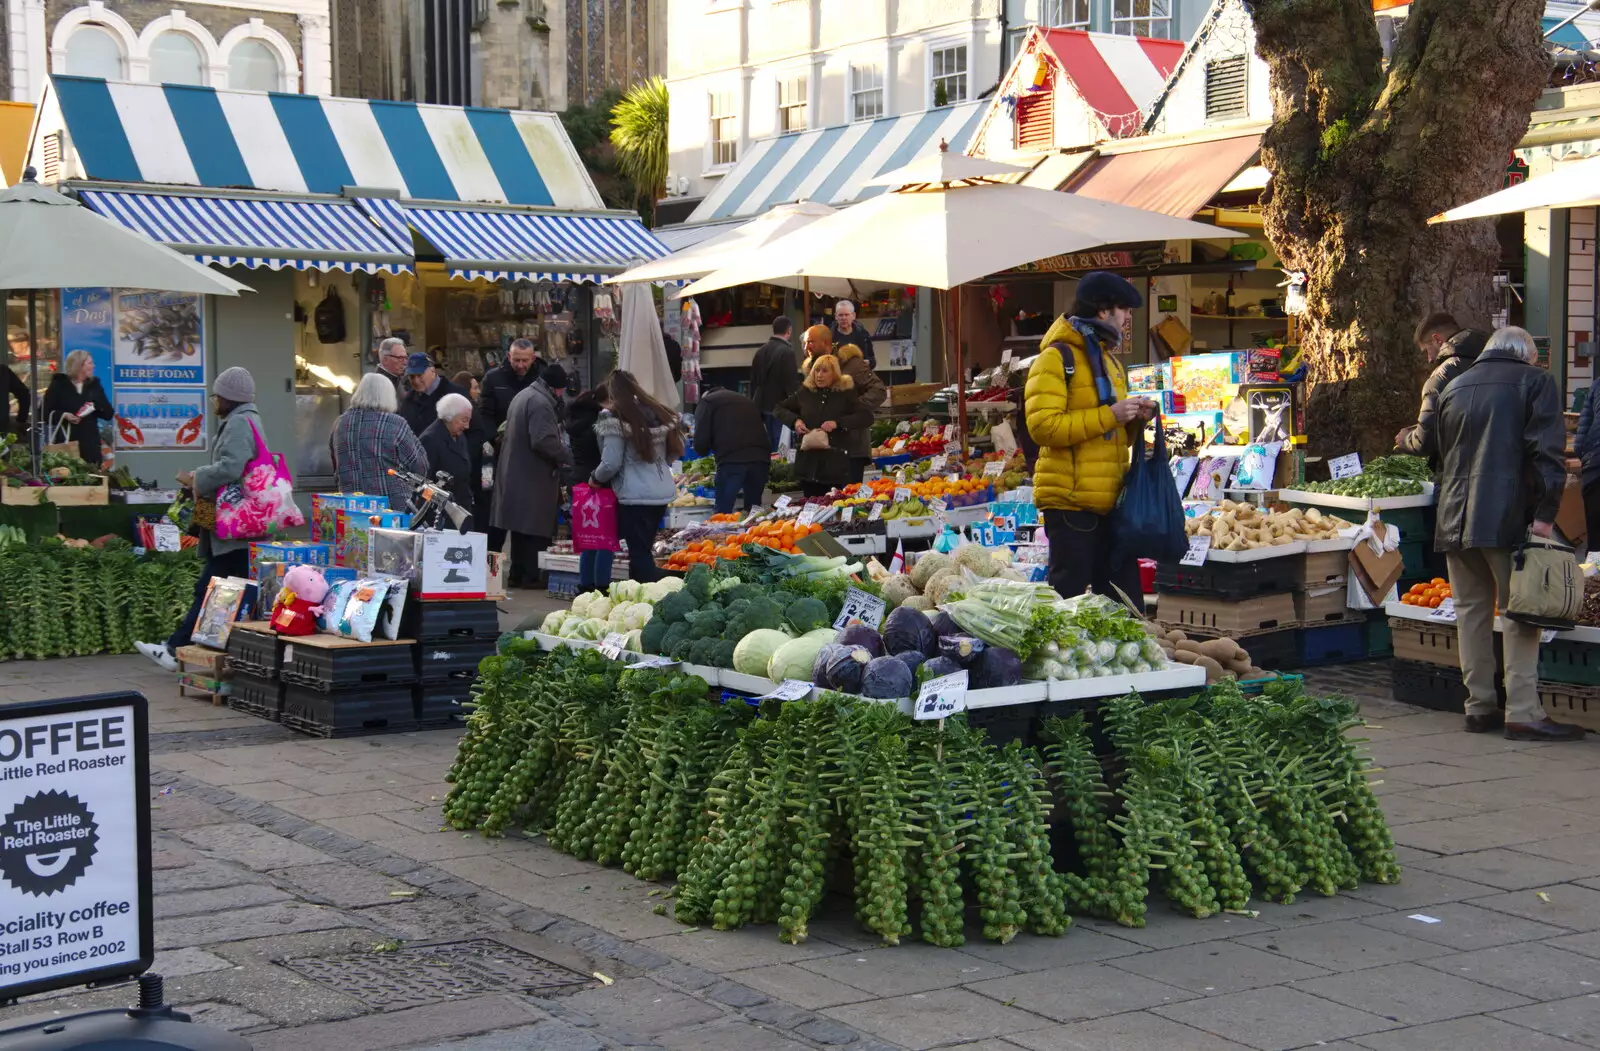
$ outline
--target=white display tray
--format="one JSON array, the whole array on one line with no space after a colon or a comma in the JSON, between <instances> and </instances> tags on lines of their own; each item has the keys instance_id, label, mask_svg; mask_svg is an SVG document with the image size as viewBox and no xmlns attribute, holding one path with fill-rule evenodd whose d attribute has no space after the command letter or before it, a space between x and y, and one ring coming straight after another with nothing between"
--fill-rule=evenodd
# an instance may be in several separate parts
<instances>
[{"instance_id":1,"label":"white display tray","mask_svg":"<svg viewBox=\"0 0 1600 1051\"><path fill-rule=\"evenodd\" d=\"M714 504L687 506L669 506L667 513L667 528L678 529L705 521L714 513Z\"/></svg>"},{"instance_id":2,"label":"white display tray","mask_svg":"<svg viewBox=\"0 0 1600 1051\"><path fill-rule=\"evenodd\" d=\"M934 537L939 531L934 525L931 517L924 518L890 519L886 525L886 537L890 539L921 539Z\"/></svg>"},{"instance_id":3,"label":"white display tray","mask_svg":"<svg viewBox=\"0 0 1600 1051\"><path fill-rule=\"evenodd\" d=\"M973 690L969 689L966 695L966 706L970 709L1001 707L1019 704L1040 702L1048 699L1049 683L1041 681L1024 681L1014 686L988 689Z\"/></svg>"},{"instance_id":4,"label":"white display tray","mask_svg":"<svg viewBox=\"0 0 1600 1051\"><path fill-rule=\"evenodd\" d=\"M1388 602L1384 607L1386 615L1397 618L1452 627L1456 627L1456 620L1435 620L1431 617L1432 609L1406 605L1400 602ZM1557 632L1555 638L1559 640L1592 644L1600 644L1600 627L1580 625L1570 629ZM1497 632L1502 629L1501 618L1496 617L1494 628Z\"/></svg>"},{"instance_id":5,"label":"white display tray","mask_svg":"<svg viewBox=\"0 0 1600 1051\"><path fill-rule=\"evenodd\" d=\"M1174 665L1159 671L1074 680L1051 680L1048 684L1050 701L1059 701L1118 696L1134 691L1142 693L1205 687L1205 669L1195 665Z\"/></svg>"},{"instance_id":6,"label":"white display tray","mask_svg":"<svg viewBox=\"0 0 1600 1051\"><path fill-rule=\"evenodd\" d=\"M179 496L179 490L157 490L110 490L109 496L112 501L133 505L171 505Z\"/></svg>"},{"instance_id":7,"label":"white display tray","mask_svg":"<svg viewBox=\"0 0 1600 1051\"><path fill-rule=\"evenodd\" d=\"M1434 484L1430 482L1423 482L1423 492L1416 496L1371 498L1351 497L1289 489L1279 491L1279 498L1282 502L1358 510L1391 510L1432 506L1436 498Z\"/></svg>"},{"instance_id":8,"label":"white display tray","mask_svg":"<svg viewBox=\"0 0 1600 1051\"><path fill-rule=\"evenodd\" d=\"M539 567L547 571L574 573L579 573L579 555L575 553L557 553L548 551L539 553L538 562ZM612 580L625 580L630 579L626 556L619 554L613 560Z\"/></svg>"},{"instance_id":9,"label":"white display tray","mask_svg":"<svg viewBox=\"0 0 1600 1051\"><path fill-rule=\"evenodd\" d=\"M843 547L854 554L870 555L883 553L887 551L886 536L875 534L850 534L832 537Z\"/></svg>"},{"instance_id":10,"label":"white display tray","mask_svg":"<svg viewBox=\"0 0 1600 1051\"><path fill-rule=\"evenodd\" d=\"M949 525L958 528L987 520L992 515L992 504L987 503L948 509L945 513L946 520Z\"/></svg>"},{"instance_id":11,"label":"white display tray","mask_svg":"<svg viewBox=\"0 0 1600 1051\"><path fill-rule=\"evenodd\" d=\"M1320 553L1338 551L1348 551L1353 549L1355 540L1351 537L1340 537L1327 540L1305 541L1307 553Z\"/></svg>"},{"instance_id":12,"label":"white display tray","mask_svg":"<svg viewBox=\"0 0 1600 1051\"><path fill-rule=\"evenodd\" d=\"M1307 541L1297 541L1289 544L1279 545L1234 552L1211 549L1207 551L1206 562L1229 563L1246 563L1303 554L1307 549Z\"/></svg>"}]
</instances>

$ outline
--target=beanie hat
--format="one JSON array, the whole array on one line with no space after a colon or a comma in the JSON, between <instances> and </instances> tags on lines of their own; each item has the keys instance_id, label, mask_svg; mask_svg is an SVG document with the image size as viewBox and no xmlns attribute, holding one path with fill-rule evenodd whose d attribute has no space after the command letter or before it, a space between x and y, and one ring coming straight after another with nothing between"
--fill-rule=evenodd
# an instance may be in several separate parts
<instances>
[{"instance_id":1,"label":"beanie hat","mask_svg":"<svg viewBox=\"0 0 1600 1051\"><path fill-rule=\"evenodd\" d=\"M1143 298L1134 285L1119 275L1104 271L1094 271L1084 275L1080 280L1075 291L1075 298L1080 303L1101 309L1114 308L1134 309L1143 305Z\"/></svg>"},{"instance_id":2,"label":"beanie hat","mask_svg":"<svg viewBox=\"0 0 1600 1051\"><path fill-rule=\"evenodd\" d=\"M222 372L213 383L212 393L231 402L243 404L255 401L255 384L251 373L243 367L231 367Z\"/></svg>"},{"instance_id":3,"label":"beanie hat","mask_svg":"<svg viewBox=\"0 0 1600 1051\"><path fill-rule=\"evenodd\" d=\"M557 364L550 364L540 372L539 377L550 390L565 389L568 385L568 378L564 370Z\"/></svg>"}]
</instances>

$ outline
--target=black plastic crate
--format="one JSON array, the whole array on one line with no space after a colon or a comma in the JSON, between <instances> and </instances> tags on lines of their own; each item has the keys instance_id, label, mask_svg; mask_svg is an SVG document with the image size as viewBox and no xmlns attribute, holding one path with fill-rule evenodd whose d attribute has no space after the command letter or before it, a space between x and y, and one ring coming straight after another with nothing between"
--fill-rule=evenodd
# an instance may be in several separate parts
<instances>
[{"instance_id":1,"label":"black plastic crate","mask_svg":"<svg viewBox=\"0 0 1600 1051\"><path fill-rule=\"evenodd\" d=\"M263 632L236 627L229 633L227 648L230 664L234 670L265 680L276 680L279 675L284 638L272 632Z\"/></svg>"},{"instance_id":2,"label":"black plastic crate","mask_svg":"<svg viewBox=\"0 0 1600 1051\"><path fill-rule=\"evenodd\" d=\"M500 632L498 611L494 600L454 601L422 601L409 596L401 618L400 637L420 641L442 641L472 639L496 639Z\"/></svg>"},{"instance_id":3,"label":"black plastic crate","mask_svg":"<svg viewBox=\"0 0 1600 1051\"><path fill-rule=\"evenodd\" d=\"M1464 712L1468 693L1459 670L1447 666L1395 659L1391 664L1392 690L1396 700L1434 710L1459 713Z\"/></svg>"},{"instance_id":4,"label":"black plastic crate","mask_svg":"<svg viewBox=\"0 0 1600 1051\"><path fill-rule=\"evenodd\" d=\"M467 712L464 706L472 700L472 685L470 681L455 680L446 682L420 684L413 687L414 709L417 720L423 728L434 728L452 725L465 719Z\"/></svg>"},{"instance_id":5,"label":"black plastic crate","mask_svg":"<svg viewBox=\"0 0 1600 1051\"><path fill-rule=\"evenodd\" d=\"M1300 585L1303 557L1291 555L1240 563L1209 562L1200 566L1188 566L1175 562L1159 562L1156 571L1157 591L1239 600L1289 591Z\"/></svg>"},{"instance_id":6,"label":"black plastic crate","mask_svg":"<svg viewBox=\"0 0 1600 1051\"><path fill-rule=\"evenodd\" d=\"M410 685L344 691L330 694L299 686L291 685L285 688L281 721L284 725L301 732L320 737L346 737L418 730L413 691Z\"/></svg>"},{"instance_id":7,"label":"black plastic crate","mask_svg":"<svg viewBox=\"0 0 1600 1051\"><path fill-rule=\"evenodd\" d=\"M1029 744L1033 741L1040 713L1045 706L1045 702L1037 702L1003 706L968 709L966 713L968 726L985 732L987 741L996 747L1001 747L1013 741Z\"/></svg>"},{"instance_id":8,"label":"black plastic crate","mask_svg":"<svg viewBox=\"0 0 1600 1051\"><path fill-rule=\"evenodd\" d=\"M421 642L415 647L418 681L425 684L459 680L471 681L476 678L480 661L496 652L496 640L492 638L455 640L438 642Z\"/></svg>"},{"instance_id":9,"label":"black plastic crate","mask_svg":"<svg viewBox=\"0 0 1600 1051\"><path fill-rule=\"evenodd\" d=\"M1299 633L1299 666L1306 667L1365 659L1367 655L1367 644L1365 626L1362 622L1301 629Z\"/></svg>"},{"instance_id":10,"label":"black plastic crate","mask_svg":"<svg viewBox=\"0 0 1600 1051\"><path fill-rule=\"evenodd\" d=\"M303 639L284 644L281 677L285 683L326 693L349 689L408 686L418 681L413 646L402 644L363 644L348 640L336 640L331 644L309 644Z\"/></svg>"},{"instance_id":11,"label":"black plastic crate","mask_svg":"<svg viewBox=\"0 0 1600 1051\"><path fill-rule=\"evenodd\" d=\"M235 672L232 681L232 691L228 698L228 707L274 722L281 721L284 687L281 683L249 674Z\"/></svg>"}]
</instances>

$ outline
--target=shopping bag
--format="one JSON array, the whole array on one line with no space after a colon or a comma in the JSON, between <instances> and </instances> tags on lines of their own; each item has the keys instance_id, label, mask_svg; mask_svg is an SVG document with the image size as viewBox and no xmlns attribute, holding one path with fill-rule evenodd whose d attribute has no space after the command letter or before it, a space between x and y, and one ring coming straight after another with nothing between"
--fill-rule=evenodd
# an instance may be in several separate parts
<instances>
[{"instance_id":1,"label":"shopping bag","mask_svg":"<svg viewBox=\"0 0 1600 1051\"><path fill-rule=\"evenodd\" d=\"M572 528L573 548L577 551L595 550L614 551L618 548L617 500L614 491L608 487L580 483L572 487Z\"/></svg>"},{"instance_id":2,"label":"shopping bag","mask_svg":"<svg viewBox=\"0 0 1600 1051\"><path fill-rule=\"evenodd\" d=\"M58 453L78 457L82 455L79 443L71 437L71 426L62 414L58 414L50 430L49 438L42 448L43 454ZM98 468L99 464L91 465Z\"/></svg>"},{"instance_id":3,"label":"shopping bag","mask_svg":"<svg viewBox=\"0 0 1600 1051\"><path fill-rule=\"evenodd\" d=\"M1546 628L1571 629L1581 609L1585 589L1583 576L1572 548L1553 539L1530 537L1513 552L1509 596L1503 612L1509 619Z\"/></svg>"},{"instance_id":4,"label":"shopping bag","mask_svg":"<svg viewBox=\"0 0 1600 1051\"><path fill-rule=\"evenodd\" d=\"M1159 561L1174 561L1183 557L1188 548L1182 503L1169 466L1164 432L1159 414L1156 418L1153 456L1145 457L1144 427L1134 427L1132 458L1117 505L1112 509L1112 520L1120 559L1147 558Z\"/></svg>"},{"instance_id":5,"label":"shopping bag","mask_svg":"<svg viewBox=\"0 0 1600 1051\"><path fill-rule=\"evenodd\" d=\"M274 536L286 529L305 525L305 518L294 501L292 477L283 456L269 450L252 419L250 423L257 453L247 464L240 480L218 488L215 497L215 536L222 540L258 540Z\"/></svg>"}]
</instances>

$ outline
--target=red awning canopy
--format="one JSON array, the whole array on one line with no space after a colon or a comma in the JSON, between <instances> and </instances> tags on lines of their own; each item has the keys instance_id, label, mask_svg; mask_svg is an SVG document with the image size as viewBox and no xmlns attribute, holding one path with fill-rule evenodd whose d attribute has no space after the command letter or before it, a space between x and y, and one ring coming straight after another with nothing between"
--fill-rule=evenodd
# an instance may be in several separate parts
<instances>
[{"instance_id":1,"label":"red awning canopy","mask_svg":"<svg viewBox=\"0 0 1600 1051\"><path fill-rule=\"evenodd\" d=\"M1203 207L1251 162L1260 148L1259 133L1231 138L1104 155L1091 162L1065 188L1070 191L1100 200L1137 207L1188 219Z\"/></svg>"}]
</instances>

